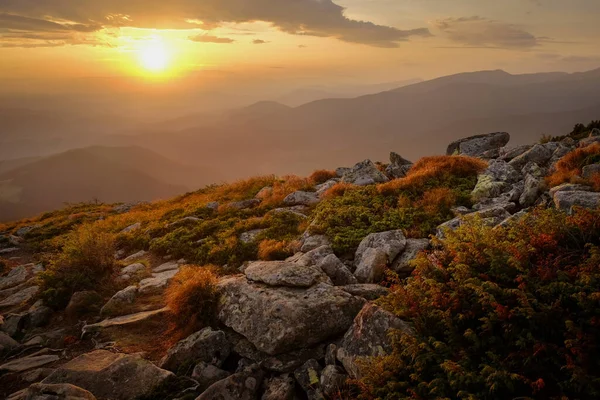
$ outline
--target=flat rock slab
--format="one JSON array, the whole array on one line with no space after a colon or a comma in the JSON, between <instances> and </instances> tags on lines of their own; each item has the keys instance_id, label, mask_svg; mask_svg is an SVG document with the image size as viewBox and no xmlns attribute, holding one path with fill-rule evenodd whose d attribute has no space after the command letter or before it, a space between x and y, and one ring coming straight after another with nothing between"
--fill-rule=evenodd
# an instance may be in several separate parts
<instances>
[{"instance_id":1,"label":"flat rock slab","mask_svg":"<svg viewBox=\"0 0 600 400\"><path fill-rule=\"evenodd\" d=\"M80 356L61 366L41 382L45 384L59 384L66 383L80 387L90 392L99 399L124 400L133 399L150 393L166 379L174 376L171 372L161 369L138 355L128 355L101 350L97 350Z\"/></svg>"},{"instance_id":2,"label":"flat rock slab","mask_svg":"<svg viewBox=\"0 0 600 400\"><path fill-rule=\"evenodd\" d=\"M175 269L157 273L153 273L151 278L143 279L139 284L139 293L147 293L164 289L169 283L172 278L178 273L179 269Z\"/></svg>"},{"instance_id":3,"label":"flat rock slab","mask_svg":"<svg viewBox=\"0 0 600 400\"><path fill-rule=\"evenodd\" d=\"M123 326L136 324L150 319L159 315L167 313L170 310L166 307L161 309L122 316L110 319L107 319L95 324L85 325L82 329L82 334L90 333L100 331L107 328L118 326Z\"/></svg>"},{"instance_id":4,"label":"flat rock slab","mask_svg":"<svg viewBox=\"0 0 600 400\"><path fill-rule=\"evenodd\" d=\"M309 287L319 282L324 282L331 283L329 279L320 268L313 266L305 266L290 262L282 261L260 261L251 263L245 270L246 277L251 281L260 282L273 286L304 287Z\"/></svg>"},{"instance_id":5,"label":"flat rock slab","mask_svg":"<svg viewBox=\"0 0 600 400\"><path fill-rule=\"evenodd\" d=\"M10 307L18 305L31 299L38 292L39 286L32 286L24 289L10 296L1 302L0 303L0 308L6 307Z\"/></svg>"},{"instance_id":6,"label":"flat rock slab","mask_svg":"<svg viewBox=\"0 0 600 400\"><path fill-rule=\"evenodd\" d=\"M153 268L153 272L158 273L168 271L176 270L179 268L179 264L174 261L170 261Z\"/></svg>"},{"instance_id":7,"label":"flat rock slab","mask_svg":"<svg viewBox=\"0 0 600 400\"><path fill-rule=\"evenodd\" d=\"M220 321L248 339L258 350L271 355L285 353L317 344L328 338L337 336L346 331L366 300L351 295L339 288L323 283L317 284L307 289L282 287L271 287L261 284L250 282L243 276L223 278L219 283L221 294L218 312Z\"/></svg>"},{"instance_id":8,"label":"flat rock slab","mask_svg":"<svg viewBox=\"0 0 600 400\"><path fill-rule=\"evenodd\" d=\"M0 371L5 372L21 372L36 368L58 361L60 357L56 355L41 355L37 356L32 356L16 359L8 362L0 366Z\"/></svg>"},{"instance_id":9,"label":"flat rock slab","mask_svg":"<svg viewBox=\"0 0 600 400\"><path fill-rule=\"evenodd\" d=\"M0 290L12 287L20 284L26 281L28 276L28 272L25 266L20 266L13 269L9 272L7 276L0 278Z\"/></svg>"}]
</instances>

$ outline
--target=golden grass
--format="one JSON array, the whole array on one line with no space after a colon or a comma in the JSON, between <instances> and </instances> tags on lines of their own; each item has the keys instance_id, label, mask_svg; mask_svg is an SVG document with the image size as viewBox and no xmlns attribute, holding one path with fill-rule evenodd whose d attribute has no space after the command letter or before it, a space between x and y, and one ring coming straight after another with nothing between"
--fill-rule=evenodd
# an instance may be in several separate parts
<instances>
[{"instance_id":1,"label":"golden grass","mask_svg":"<svg viewBox=\"0 0 600 400\"><path fill-rule=\"evenodd\" d=\"M351 190L357 188L357 186L352 184L343 182L339 182L324 192L326 193L323 194L323 198L328 199L342 196L347 192L345 191Z\"/></svg>"},{"instance_id":2,"label":"golden grass","mask_svg":"<svg viewBox=\"0 0 600 400\"><path fill-rule=\"evenodd\" d=\"M294 254L289 242L284 240L280 241L272 239L266 239L261 241L259 245L258 253L259 259L267 261L282 260Z\"/></svg>"},{"instance_id":3,"label":"golden grass","mask_svg":"<svg viewBox=\"0 0 600 400\"><path fill-rule=\"evenodd\" d=\"M316 170L308 177L309 181L316 185L321 184L333 178L337 177L337 175L335 171L329 170Z\"/></svg>"},{"instance_id":4,"label":"golden grass","mask_svg":"<svg viewBox=\"0 0 600 400\"><path fill-rule=\"evenodd\" d=\"M556 165L555 171L545 179L550 187L554 187L564 183L586 183L581 177L583 167L597 160L600 161L600 143L595 143L586 147L576 149L560 159Z\"/></svg>"}]
</instances>

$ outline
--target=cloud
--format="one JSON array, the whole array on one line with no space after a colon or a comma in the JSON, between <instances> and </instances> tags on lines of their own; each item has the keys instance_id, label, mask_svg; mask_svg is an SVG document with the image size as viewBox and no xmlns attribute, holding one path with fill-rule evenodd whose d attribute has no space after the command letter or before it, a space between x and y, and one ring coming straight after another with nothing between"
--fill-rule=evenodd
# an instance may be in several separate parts
<instances>
[{"instance_id":1,"label":"cloud","mask_svg":"<svg viewBox=\"0 0 600 400\"><path fill-rule=\"evenodd\" d=\"M203 29L211 29L226 23L240 23L258 21L268 22L278 29L289 34L336 38L342 41L381 47L397 47L400 42L408 40L412 36L430 36L429 30L425 28L405 30L364 21L355 20L345 16L344 9L332 0L174 0L168 1L156 0L0 0L0 11L21 17L47 21L68 21L82 26L129 27L165 29L195 29L201 25ZM0 22L0 29L4 28Z\"/></svg>"},{"instance_id":2,"label":"cloud","mask_svg":"<svg viewBox=\"0 0 600 400\"><path fill-rule=\"evenodd\" d=\"M518 26L477 16L472 17L452 18L441 19L434 21L433 25L442 32L452 41L467 47L481 47L494 48L517 49L529 49L540 45L540 38L537 37Z\"/></svg>"},{"instance_id":3,"label":"cloud","mask_svg":"<svg viewBox=\"0 0 600 400\"><path fill-rule=\"evenodd\" d=\"M230 38L229 38L213 36L214 35L199 34L201 35L197 35L189 37L189 40L197 42L206 43L226 44L230 44L235 42L236 41Z\"/></svg>"},{"instance_id":4,"label":"cloud","mask_svg":"<svg viewBox=\"0 0 600 400\"><path fill-rule=\"evenodd\" d=\"M260 39L256 39L252 41L252 43L257 45L264 44L268 43L269 42Z\"/></svg>"}]
</instances>

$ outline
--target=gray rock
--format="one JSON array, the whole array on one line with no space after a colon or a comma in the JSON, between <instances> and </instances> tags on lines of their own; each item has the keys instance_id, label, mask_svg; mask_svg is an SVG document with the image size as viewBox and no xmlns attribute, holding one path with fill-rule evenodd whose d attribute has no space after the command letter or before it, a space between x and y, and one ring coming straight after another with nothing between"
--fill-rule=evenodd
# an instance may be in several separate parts
<instances>
[{"instance_id":1,"label":"gray rock","mask_svg":"<svg viewBox=\"0 0 600 400\"><path fill-rule=\"evenodd\" d=\"M163 272L168 271L178 270L180 266L178 262L174 261L169 261L167 262L162 264L152 269L153 273L159 273Z\"/></svg>"},{"instance_id":2,"label":"gray rock","mask_svg":"<svg viewBox=\"0 0 600 400\"><path fill-rule=\"evenodd\" d=\"M391 164L386 167L385 173L389 178L394 179L402 178L406 176L412 167L412 165L401 165Z\"/></svg>"},{"instance_id":3,"label":"gray rock","mask_svg":"<svg viewBox=\"0 0 600 400\"><path fill-rule=\"evenodd\" d=\"M353 284L349 285L341 286L340 288L349 293L355 296L363 298L370 301L373 301L381 297L385 296L389 293L389 289L380 285L376 284Z\"/></svg>"},{"instance_id":4,"label":"gray rock","mask_svg":"<svg viewBox=\"0 0 600 400\"><path fill-rule=\"evenodd\" d=\"M488 208L455 218L438 226L436 236L439 238L444 238L447 230L453 231L457 229L466 221L473 218L481 218L489 226L496 226L511 215L503 206L496 206L494 207Z\"/></svg>"},{"instance_id":5,"label":"gray rock","mask_svg":"<svg viewBox=\"0 0 600 400\"><path fill-rule=\"evenodd\" d=\"M561 185L554 187L549 190L550 194L553 198L556 193L566 191L592 191L592 188L586 185L576 184L566 183L561 184Z\"/></svg>"},{"instance_id":6,"label":"gray rock","mask_svg":"<svg viewBox=\"0 0 600 400\"><path fill-rule=\"evenodd\" d=\"M354 184L360 186L370 185L373 184L387 182L389 179L377 168L373 162L369 160L365 160L365 161L358 163L351 169L344 174L342 178L343 182Z\"/></svg>"},{"instance_id":7,"label":"gray rock","mask_svg":"<svg viewBox=\"0 0 600 400\"><path fill-rule=\"evenodd\" d=\"M283 203L286 205L291 206L300 205L309 206L317 204L320 200L318 194L314 192L298 191L290 194L284 198Z\"/></svg>"},{"instance_id":8,"label":"gray rock","mask_svg":"<svg viewBox=\"0 0 600 400\"><path fill-rule=\"evenodd\" d=\"M175 372L185 372L180 369L187 367L191 367L192 363L202 361L218 367L222 366L225 359L229 356L231 349L231 345L222 331L216 331L209 327L195 333L177 343L173 348L169 349L167 353L160 363L161 368Z\"/></svg>"},{"instance_id":9,"label":"gray rock","mask_svg":"<svg viewBox=\"0 0 600 400\"><path fill-rule=\"evenodd\" d=\"M537 163L533 162L529 162L525 164L525 165L521 170L521 171L524 176L531 175L538 178L542 178L546 176L548 172L546 168L544 168L540 167Z\"/></svg>"},{"instance_id":10,"label":"gray rock","mask_svg":"<svg viewBox=\"0 0 600 400\"><path fill-rule=\"evenodd\" d=\"M44 307L43 302L39 301L31 307L26 314L26 329L32 329L40 327L47 325L50 321L53 314L53 310L45 305Z\"/></svg>"},{"instance_id":11,"label":"gray rock","mask_svg":"<svg viewBox=\"0 0 600 400\"><path fill-rule=\"evenodd\" d=\"M345 385L348 375L344 373L343 368L333 365L327 365L323 370L321 374L320 383L322 391L325 396L332 396L341 391Z\"/></svg>"},{"instance_id":12,"label":"gray rock","mask_svg":"<svg viewBox=\"0 0 600 400\"><path fill-rule=\"evenodd\" d=\"M322 198L327 191L338 183L340 181L337 179L331 179L321 184L315 186L316 192L316 194L320 197L318 198Z\"/></svg>"},{"instance_id":13,"label":"gray rock","mask_svg":"<svg viewBox=\"0 0 600 400\"><path fill-rule=\"evenodd\" d=\"M510 165L517 170L521 170L528 162L532 162L537 164L541 166L546 164L552 157L553 151L545 146L540 144L535 144L532 148L520 155L516 157L509 162Z\"/></svg>"},{"instance_id":14,"label":"gray rock","mask_svg":"<svg viewBox=\"0 0 600 400\"><path fill-rule=\"evenodd\" d=\"M0 326L0 330L6 333L9 337L15 338L20 335L26 324L27 320L27 313L21 313L19 314L9 314L4 316L4 320ZM0 322L2 319L0 317Z\"/></svg>"},{"instance_id":15,"label":"gray rock","mask_svg":"<svg viewBox=\"0 0 600 400\"><path fill-rule=\"evenodd\" d=\"M324 258L332 254L334 254L332 248L328 245L324 245L309 251L304 254L300 254L293 256L287 260L297 263L298 265L311 266L320 264Z\"/></svg>"},{"instance_id":16,"label":"gray rock","mask_svg":"<svg viewBox=\"0 0 600 400\"><path fill-rule=\"evenodd\" d=\"M305 253L320 247L323 246L328 246L331 244L328 238L324 235L308 235L303 239L302 246L300 250L301 252Z\"/></svg>"},{"instance_id":17,"label":"gray rock","mask_svg":"<svg viewBox=\"0 0 600 400\"><path fill-rule=\"evenodd\" d=\"M596 192L578 191L559 191L554 194L553 200L556 207L569 213L573 213L573 207L580 207L593 209L600 206L600 193Z\"/></svg>"},{"instance_id":18,"label":"gray rock","mask_svg":"<svg viewBox=\"0 0 600 400\"><path fill-rule=\"evenodd\" d=\"M317 265L326 275L330 278L334 285L339 286L354 284L358 283L354 276L348 269L338 258L335 254L329 254L320 261Z\"/></svg>"},{"instance_id":19,"label":"gray rock","mask_svg":"<svg viewBox=\"0 0 600 400\"><path fill-rule=\"evenodd\" d=\"M491 175L482 174L478 176L477 184L471 193L472 198L476 201L488 198L494 198L511 189L511 185L509 183L502 181L496 181Z\"/></svg>"},{"instance_id":20,"label":"gray rock","mask_svg":"<svg viewBox=\"0 0 600 400\"><path fill-rule=\"evenodd\" d=\"M80 316L81 315L98 311L101 307L103 298L95 291L81 291L73 293L67 306L65 309L65 314L72 317Z\"/></svg>"},{"instance_id":21,"label":"gray rock","mask_svg":"<svg viewBox=\"0 0 600 400\"><path fill-rule=\"evenodd\" d=\"M196 400L215 400L219 399L226 400L254 400L258 398L258 394L264 378L264 372L257 365L253 365L241 371L211 385L206 391L196 398Z\"/></svg>"},{"instance_id":22,"label":"gray rock","mask_svg":"<svg viewBox=\"0 0 600 400\"><path fill-rule=\"evenodd\" d=\"M12 295L0 302L0 308L3 308L16 306L31 300L37 293L40 287L36 286L32 286L21 290L18 292Z\"/></svg>"},{"instance_id":23,"label":"gray rock","mask_svg":"<svg viewBox=\"0 0 600 400\"><path fill-rule=\"evenodd\" d=\"M449 155L459 155L459 154L471 156L480 156L485 152L490 150L499 149L507 144L510 139L510 135L505 132L498 132L481 135L478 135L465 138L453 142L448 146L446 154Z\"/></svg>"},{"instance_id":24,"label":"gray rock","mask_svg":"<svg viewBox=\"0 0 600 400\"><path fill-rule=\"evenodd\" d=\"M309 287L320 282L331 283L330 279L324 273L321 269L315 266L307 266L285 261L259 261L248 264L244 272L247 278L252 281L266 284L272 286L305 287Z\"/></svg>"},{"instance_id":25,"label":"gray rock","mask_svg":"<svg viewBox=\"0 0 600 400\"><path fill-rule=\"evenodd\" d=\"M590 165L584 166L582 169L582 177L586 179L590 179L593 175L600 174L600 164L592 164Z\"/></svg>"},{"instance_id":26,"label":"gray rock","mask_svg":"<svg viewBox=\"0 0 600 400\"><path fill-rule=\"evenodd\" d=\"M364 238L361 242L355 254L355 261L356 269L354 274L358 281L362 283L374 283L380 281L383 277L384 271L387 265L391 264L398 254L402 252L406 245L406 239L401 230L390 231L371 234Z\"/></svg>"},{"instance_id":27,"label":"gray rock","mask_svg":"<svg viewBox=\"0 0 600 400\"><path fill-rule=\"evenodd\" d=\"M121 270L120 274L123 275L130 275L138 273L146 270L146 266L144 264L140 263L135 263L127 266L122 269Z\"/></svg>"},{"instance_id":28,"label":"gray rock","mask_svg":"<svg viewBox=\"0 0 600 400\"><path fill-rule=\"evenodd\" d=\"M7 334L3 332L0 332L0 356L1 356L19 347L19 343L12 338Z\"/></svg>"},{"instance_id":29,"label":"gray rock","mask_svg":"<svg viewBox=\"0 0 600 400\"><path fill-rule=\"evenodd\" d=\"M123 307L127 305L133 304L137 296L138 288L132 285L118 292L111 297L108 302L104 305L100 311L100 315L104 316L109 315L119 315Z\"/></svg>"},{"instance_id":30,"label":"gray rock","mask_svg":"<svg viewBox=\"0 0 600 400\"><path fill-rule=\"evenodd\" d=\"M516 170L510 164L503 160L490 160L488 166L488 167L483 173L484 175L488 175L492 177L494 181L498 181L510 183L514 183L518 181L522 178L521 174Z\"/></svg>"},{"instance_id":31,"label":"gray rock","mask_svg":"<svg viewBox=\"0 0 600 400\"><path fill-rule=\"evenodd\" d=\"M12 287L23 283L27 280L28 276L28 272L25 266L19 266L14 268L4 277L0 278L0 290Z\"/></svg>"},{"instance_id":32,"label":"gray rock","mask_svg":"<svg viewBox=\"0 0 600 400\"><path fill-rule=\"evenodd\" d=\"M40 367L57 361L61 358L56 355L34 355L28 356L21 358L15 359L0 365L0 373L13 372L17 373Z\"/></svg>"},{"instance_id":33,"label":"gray rock","mask_svg":"<svg viewBox=\"0 0 600 400\"><path fill-rule=\"evenodd\" d=\"M321 389L320 378L322 368L316 360L309 360L294 372L295 378L299 385L306 393L309 400L318 399L324 399L324 397Z\"/></svg>"},{"instance_id":34,"label":"gray rock","mask_svg":"<svg viewBox=\"0 0 600 400\"><path fill-rule=\"evenodd\" d=\"M219 207L219 203L215 201L207 203L205 207L211 210L216 211Z\"/></svg>"},{"instance_id":35,"label":"gray rock","mask_svg":"<svg viewBox=\"0 0 600 400\"><path fill-rule=\"evenodd\" d=\"M147 253L146 251L142 250L139 251L127 257L122 261L125 263L131 263L135 261L139 260L145 257Z\"/></svg>"},{"instance_id":36,"label":"gray rock","mask_svg":"<svg viewBox=\"0 0 600 400\"><path fill-rule=\"evenodd\" d=\"M264 386L265 386L265 390L260 400L295 400L295 395L294 391L295 387L295 383L294 379L290 376L286 374L281 376L274 377L265 381Z\"/></svg>"},{"instance_id":37,"label":"gray rock","mask_svg":"<svg viewBox=\"0 0 600 400\"><path fill-rule=\"evenodd\" d=\"M257 349L270 355L274 355L312 346L345 331L362 306L364 300L353 296L338 288L321 282L307 289L279 287L275 288L260 284L249 282L243 276L223 278L218 285L221 292L218 315L221 322L247 338Z\"/></svg>"},{"instance_id":38,"label":"gray rock","mask_svg":"<svg viewBox=\"0 0 600 400\"><path fill-rule=\"evenodd\" d=\"M231 375L230 373L219 368L211 364L202 361L194 367L192 374L192 378L198 382L199 386L197 390L201 391L205 390L213 384L224 379L225 379Z\"/></svg>"},{"instance_id":39,"label":"gray rock","mask_svg":"<svg viewBox=\"0 0 600 400\"><path fill-rule=\"evenodd\" d=\"M337 345L333 343L329 344L326 350L325 359L325 364L328 365L336 365L337 363Z\"/></svg>"},{"instance_id":40,"label":"gray rock","mask_svg":"<svg viewBox=\"0 0 600 400\"><path fill-rule=\"evenodd\" d=\"M527 175L525 180L525 184L523 192L519 199L519 203L524 207L528 207L534 205L536 201L539 197L545 186L544 181L531 175Z\"/></svg>"},{"instance_id":41,"label":"gray rock","mask_svg":"<svg viewBox=\"0 0 600 400\"><path fill-rule=\"evenodd\" d=\"M255 199L242 200L242 201L231 202L226 205L227 208L235 209L236 210L240 210L252 208L257 206L261 203L260 199L253 198Z\"/></svg>"},{"instance_id":42,"label":"gray rock","mask_svg":"<svg viewBox=\"0 0 600 400\"><path fill-rule=\"evenodd\" d=\"M122 400L128 400L151 393L154 389L167 379L173 377L173 373L159 368L139 355L129 355L109 352L104 350L97 350L82 355L57 368L54 372L42 381L43 384L61 384L66 383L77 386L90 392L95 396L101 399Z\"/></svg>"},{"instance_id":43,"label":"gray rock","mask_svg":"<svg viewBox=\"0 0 600 400\"><path fill-rule=\"evenodd\" d=\"M239 238L241 242L247 244L252 242L256 240L257 236L264 232L264 229L255 229L253 230L241 233Z\"/></svg>"},{"instance_id":44,"label":"gray rock","mask_svg":"<svg viewBox=\"0 0 600 400\"><path fill-rule=\"evenodd\" d=\"M429 247L430 243L428 239L407 239L405 248L403 252L394 260L391 266L391 269L400 275L408 275L413 272L414 267L410 264L417 256L420 252L425 250Z\"/></svg>"},{"instance_id":45,"label":"gray rock","mask_svg":"<svg viewBox=\"0 0 600 400\"><path fill-rule=\"evenodd\" d=\"M193 226L197 224L201 221L201 219L196 217L190 216L188 216L167 225L167 228L172 228L182 226Z\"/></svg>"},{"instance_id":46,"label":"gray rock","mask_svg":"<svg viewBox=\"0 0 600 400\"><path fill-rule=\"evenodd\" d=\"M164 318L164 315L168 313L169 309L165 307L161 309L149 311L107 319L95 324L84 325L82 329L82 337L89 333L99 332L108 328L122 326L130 326L140 324L155 318Z\"/></svg>"},{"instance_id":47,"label":"gray rock","mask_svg":"<svg viewBox=\"0 0 600 400\"><path fill-rule=\"evenodd\" d=\"M389 354L393 351L392 341L389 335L391 329L400 330L404 332L411 332L410 326L393 314L371 303L367 303L357 316L352 326L345 335L338 348L337 357L344 367L347 372L354 378L359 378L362 376L361 365L357 361L366 357L384 356Z\"/></svg>"},{"instance_id":48,"label":"gray rock","mask_svg":"<svg viewBox=\"0 0 600 400\"><path fill-rule=\"evenodd\" d=\"M47 384L35 383L25 390L23 394L23 399L26 400L96 400L96 397L88 391L73 385L67 384Z\"/></svg>"},{"instance_id":49,"label":"gray rock","mask_svg":"<svg viewBox=\"0 0 600 400\"><path fill-rule=\"evenodd\" d=\"M340 167L335 170L336 175L338 178L342 178L345 174L350 172L351 170L351 168L344 167Z\"/></svg>"},{"instance_id":50,"label":"gray rock","mask_svg":"<svg viewBox=\"0 0 600 400\"><path fill-rule=\"evenodd\" d=\"M121 234L128 233L141 229L141 223L138 222L138 223L133 224L125 228L120 232Z\"/></svg>"},{"instance_id":51,"label":"gray rock","mask_svg":"<svg viewBox=\"0 0 600 400\"><path fill-rule=\"evenodd\" d=\"M148 293L159 291L165 289L173 278L178 273L179 269L170 270L158 273L153 273L152 277L144 279L139 282L139 287L138 291L143 294Z\"/></svg>"}]
</instances>

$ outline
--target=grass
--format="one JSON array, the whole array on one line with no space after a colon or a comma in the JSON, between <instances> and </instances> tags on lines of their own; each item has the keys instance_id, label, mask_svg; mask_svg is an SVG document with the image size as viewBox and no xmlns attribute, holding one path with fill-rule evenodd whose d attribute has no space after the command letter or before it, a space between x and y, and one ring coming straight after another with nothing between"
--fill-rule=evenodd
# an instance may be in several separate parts
<instances>
[{"instance_id":1,"label":"grass","mask_svg":"<svg viewBox=\"0 0 600 400\"><path fill-rule=\"evenodd\" d=\"M590 180L586 180L581 177L583 167L600 162L600 143L595 143L586 147L577 149L567 154L559 160L553 173L545 179L550 187L554 187L564 183L585 183L590 184L595 187L595 190L600 190L600 185L598 185L598 176Z\"/></svg>"}]
</instances>

